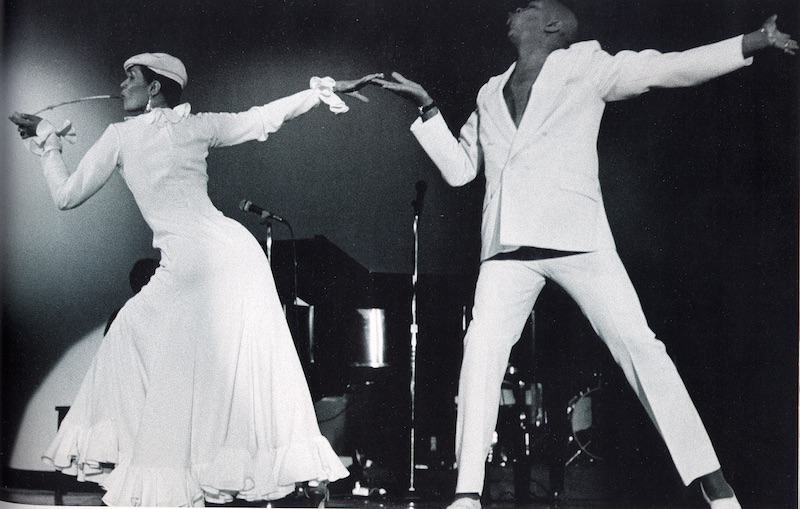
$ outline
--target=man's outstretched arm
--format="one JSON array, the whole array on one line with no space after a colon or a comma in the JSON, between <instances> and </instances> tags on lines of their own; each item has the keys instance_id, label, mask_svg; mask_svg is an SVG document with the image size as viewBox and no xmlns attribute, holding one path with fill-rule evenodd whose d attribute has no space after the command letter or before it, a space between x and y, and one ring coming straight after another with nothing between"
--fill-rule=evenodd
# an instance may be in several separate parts
<instances>
[{"instance_id":1,"label":"man's outstretched arm","mask_svg":"<svg viewBox=\"0 0 800 509\"><path fill-rule=\"evenodd\" d=\"M613 56L599 49L592 56L589 75L596 85L599 94L606 102L622 100L637 96L655 88L673 88L695 86L751 64L753 55L758 52L770 48L775 48L790 54L796 54L799 44L788 35L778 30L776 23L777 16L772 15L758 30L722 41L678 52L663 53L651 49L639 51L621 51Z\"/></svg>"}]
</instances>

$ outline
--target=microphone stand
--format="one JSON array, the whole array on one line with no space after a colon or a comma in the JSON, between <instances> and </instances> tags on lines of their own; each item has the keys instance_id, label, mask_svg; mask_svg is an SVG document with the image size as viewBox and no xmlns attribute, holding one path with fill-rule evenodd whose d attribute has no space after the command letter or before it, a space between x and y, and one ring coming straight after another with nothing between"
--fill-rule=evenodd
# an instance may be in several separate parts
<instances>
[{"instance_id":1,"label":"microphone stand","mask_svg":"<svg viewBox=\"0 0 800 509\"><path fill-rule=\"evenodd\" d=\"M299 320L295 307L298 299L298 264L296 246L296 240L293 229L290 223L285 219L275 217L288 228L290 235L292 251L292 273L293 285L292 289L291 302L285 306L285 313L287 320L292 319L295 325L295 330L300 331ZM269 218L271 216L264 215L259 223L266 227L266 231L265 250L269 265L272 267L273 260L272 253L273 242L272 227L272 223ZM313 305L309 312L309 343L305 347L308 358L311 364L315 363L314 352L314 347L313 328L310 323L313 319Z\"/></svg>"},{"instance_id":2,"label":"microphone stand","mask_svg":"<svg viewBox=\"0 0 800 509\"><path fill-rule=\"evenodd\" d=\"M415 402L416 378L416 362L418 327L417 316L417 292L418 270L419 234L418 230L419 220L422 210L424 192L427 186L423 180L416 183L417 195L416 200L412 201L414 212L414 217L412 226L414 239L413 256L412 290L411 307L411 318L410 333L411 337L410 354L410 366L411 370L410 383L411 412L410 435L410 460L408 497L414 498L416 494L415 479L416 462L415 457L416 407Z\"/></svg>"},{"instance_id":3,"label":"microphone stand","mask_svg":"<svg viewBox=\"0 0 800 509\"><path fill-rule=\"evenodd\" d=\"M270 267L272 264L272 247L273 243L272 228L272 222L265 218L261 222L262 225L266 226L266 241L265 239L266 254Z\"/></svg>"},{"instance_id":4,"label":"microphone stand","mask_svg":"<svg viewBox=\"0 0 800 509\"><path fill-rule=\"evenodd\" d=\"M415 492L415 430L416 426L415 417L415 396L416 374L416 357L418 326L417 319L417 290L418 268L418 228L419 214L415 213L413 222L414 244L414 264L412 276L411 323L410 329L411 339L410 361L411 369L410 387L411 405L410 448L410 471L409 492Z\"/></svg>"}]
</instances>

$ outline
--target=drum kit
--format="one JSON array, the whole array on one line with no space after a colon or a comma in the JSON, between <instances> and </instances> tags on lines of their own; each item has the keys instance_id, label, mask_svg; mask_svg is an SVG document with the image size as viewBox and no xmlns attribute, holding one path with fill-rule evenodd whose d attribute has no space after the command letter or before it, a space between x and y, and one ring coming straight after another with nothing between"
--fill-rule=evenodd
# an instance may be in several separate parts
<instances>
[{"instance_id":1,"label":"drum kit","mask_svg":"<svg viewBox=\"0 0 800 509\"><path fill-rule=\"evenodd\" d=\"M559 402L541 382L528 382L532 375L509 364L501 388L501 396L496 427L486 460L487 466L513 468L531 465L538 460L551 461L548 448L555 442L565 448L557 461L564 467L597 462L609 459L613 439L608 432L608 412L604 409L609 396L605 381L600 373L586 373L588 383L570 398L563 393ZM416 488L416 462L412 468L407 487L396 486L394 479L401 462L390 462L389 458L414 450L414 441L404 446L396 441L389 444L374 426L382 423L391 426L399 419L407 419L399 409L389 417L385 407L394 405L403 389L399 385L398 369L404 369L406 361L398 344L396 317L383 308L358 308L348 315L347 326L350 336L345 362L350 373L347 387L349 412L358 417L349 439L357 454L368 457L362 467L363 475L357 476L364 487L394 486L393 491L412 493ZM311 362L320 361L314 357L313 306L301 321L308 324L308 340L297 346L302 356L310 358ZM370 474L370 463L393 471L391 476L380 472ZM413 402L415 388L412 384L407 398Z\"/></svg>"},{"instance_id":2,"label":"drum kit","mask_svg":"<svg viewBox=\"0 0 800 509\"><path fill-rule=\"evenodd\" d=\"M406 426L415 422L403 414L407 411L404 404L396 406L404 389L397 374L406 366L402 350L398 348L398 333L394 315L382 308L358 308L348 315L348 329L351 334L345 361L349 373L344 406L353 418L347 429L345 444L354 450L354 478L360 483L359 488L370 496L381 490L411 497L417 489L417 462L413 456L415 438ZM555 461L565 469L571 465L585 465L609 459L613 441L604 425L608 424L608 412L604 410L609 394L602 374L587 372L588 383L570 398L568 390L559 397L551 395L548 387L539 382L529 382L532 374L509 364L502 384L497 423L486 461L487 467L511 468L514 472L515 493L531 493L530 467L539 462L552 466L551 448L556 441L562 449ZM314 358L313 310L303 317L302 323L308 322L309 342L298 349L313 361L323 360ZM408 433L409 444L387 439L393 432L396 439ZM408 476L400 474L406 461L413 465ZM413 401L415 388L412 384L405 403ZM406 453L412 456L403 461L397 458ZM424 457L425 448L417 448ZM550 485L555 486L551 473Z\"/></svg>"},{"instance_id":3,"label":"drum kit","mask_svg":"<svg viewBox=\"0 0 800 509\"><path fill-rule=\"evenodd\" d=\"M604 410L608 395L604 388L607 384L601 373L592 373L588 384L566 402L548 407L560 415L550 415L545 405L545 390L542 383L525 381L523 372L509 363L501 388L501 397L496 428L487 458L487 464L500 467L510 466L519 462L528 463L535 458L549 434L567 432L567 437L555 437L568 447L564 467L581 462L591 463L608 459L611 440L603 427L607 422L608 412ZM357 309L357 325L359 340L350 355L350 366L360 368L385 368L391 364L387 338L385 310L380 309ZM552 419L566 419L567 427L553 425Z\"/></svg>"},{"instance_id":4,"label":"drum kit","mask_svg":"<svg viewBox=\"0 0 800 509\"><path fill-rule=\"evenodd\" d=\"M514 366L509 365L501 389L501 398L496 429L487 459L488 464L502 467L518 462L528 461L537 454L537 449L548 433L555 432L550 425L551 418L544 406L544 390L542 384L523 381L518 375L519 371ZM555 418L566 418L569 425L569 435L566 439L571 454L565 463L566 467L582 457L589 462L606 459L607 449L602 431L604 397L603 392L604 382L600 373L594 373L592 383L569 400L563 407L564 414Z\"/></svg>"}]
</instances>

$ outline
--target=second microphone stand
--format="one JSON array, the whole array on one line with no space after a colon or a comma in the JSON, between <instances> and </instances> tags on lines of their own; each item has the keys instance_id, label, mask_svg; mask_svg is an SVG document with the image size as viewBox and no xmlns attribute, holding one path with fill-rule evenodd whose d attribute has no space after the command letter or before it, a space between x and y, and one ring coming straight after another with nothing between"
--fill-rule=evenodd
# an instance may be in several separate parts
<instances>
[{"instance_id":1,"label":"second microphone stand","mask_svg":"<svg viewBox=\"0 0 800 509\"><path fill-rule=\"evenodd\" d=\"M414 239L411 308L411 318L410 333L411 337L410 352L410 366L411 370L410 377L411 418L410 429L410 461L409 494L414 494L416 490L415 483L415 472L416 468L415 453L415 442L416 420L415 410L416 368L416 358L418 327L417 318L417 293L419 236L418 231L419 219L422 212L424 196L427 186L425 182L421 180L416 183L417 197L412 203L414 211L413 226L413 233Z\"/></svg>"}]
</instances>

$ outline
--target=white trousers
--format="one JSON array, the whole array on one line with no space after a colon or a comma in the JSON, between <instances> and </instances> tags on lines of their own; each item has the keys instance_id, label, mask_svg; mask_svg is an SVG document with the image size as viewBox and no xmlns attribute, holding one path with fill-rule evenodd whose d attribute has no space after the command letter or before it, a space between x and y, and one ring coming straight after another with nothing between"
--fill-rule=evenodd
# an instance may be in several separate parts
<instances>
[{"instance_id":1,"label":"white trousers","mask_svg":"<svg viewBox=\"0 0 800 509\"><path fill-rule=\"evenodd\" d=\"M598 335L605 343L663 438L684 484L719 469L720 465L706 430L664 345L649 328L636 292L615 249L588 253L533 261L503 260L485 261L481 267L476 287L473 317L464 340L464 354L460 376L456 438L456 456L458 467L457 493L482 493L486 461L497 420L501 387L512 347L517 341L547 278L556 282L576 301Z\"/></svg>"}]
</instances>

